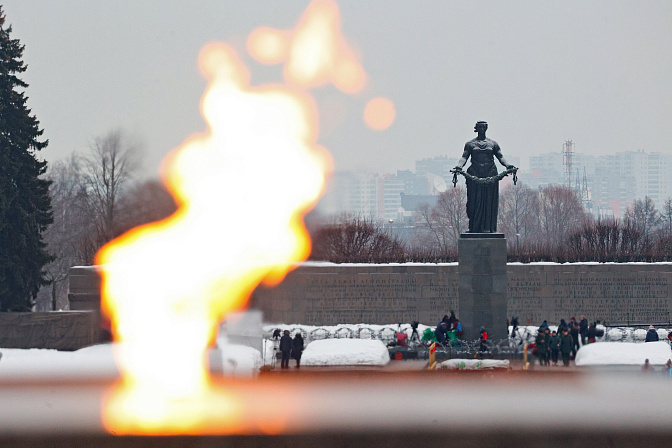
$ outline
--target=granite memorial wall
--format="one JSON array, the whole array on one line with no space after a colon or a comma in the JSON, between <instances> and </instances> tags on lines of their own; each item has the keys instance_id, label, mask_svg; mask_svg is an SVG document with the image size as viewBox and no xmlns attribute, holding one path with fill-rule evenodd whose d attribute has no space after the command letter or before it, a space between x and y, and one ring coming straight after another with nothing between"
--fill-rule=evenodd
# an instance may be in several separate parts
<instances>
[{"instance_id":1,"label":"granite memorial wall","mask_svg":"<svg viewBox=\"0 0 672 448\"><path fill-rule=\"evenodd\" d=\"M92 311L81 311L79 312L14 312L0 313L0 347L5 348L32 349L53 349L71 351L92 345L98 342L99 336L99 329L97 323L96 313Z\"/></svg>"},{"instance_id":2,"label":"granite memorial wall","mask_svg":"<svg viewBox=\"0 0 672 448\"><path fill-rule=\"evenodd\" d=\"M266 321L323 325L342 323L361 323L386 324L416 320L432 326L453 308L459 317L458 290L458 264L358 265L336 265L307 263L289 274L278 287L271 289L261 287L256 290L251 301L252 307L262 310ZM507 317L518 316L521 324L539 325L545 318L552 323L575 316L585 315L589 320L600 320L609 324L634 324L667 323L672 316L672 263L646 264L568 264L507 264Z\"/></svg>"},{"instance_id":3,"label":"granite memorial wall","mask_svg":"<svg viewBox=\"0 0 672 448\"><path fill-rule=\"evenodd\" d=\"M258 287L250 301L251 307L264 311L264 321L324 325L352 323L389 324L417 320L424 324L433 325L453 308L459 316L457 263L440 264L364 265L341 265L322 263L307 263L290 273L282 283L273 289ZM592 264L513 263L507 265L507 317L518 315L521 324L537 325L545 319L556 324L561 318L578 317L583 314L590 320L598 319L609 324L634 324L667 323L672 317L672 263ZM99 309L99 279L95 268L71 268L70 301L79 309Z\"/></svg>"}]
</instances>

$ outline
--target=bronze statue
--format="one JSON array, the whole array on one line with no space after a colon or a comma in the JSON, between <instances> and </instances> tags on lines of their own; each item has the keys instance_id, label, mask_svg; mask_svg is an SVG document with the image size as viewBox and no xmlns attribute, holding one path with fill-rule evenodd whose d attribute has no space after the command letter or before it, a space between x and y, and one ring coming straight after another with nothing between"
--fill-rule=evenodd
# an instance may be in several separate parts
<instances>
[{"instance_id":1,"label":"bronze statue","mask_svg":"<svg viewBox=\"0 0 672 448\"><path fill-rule=\"evenodd\" d=\"M453 183L457 183L457 173L465 175L467 188L467 215L469 219L469 233L495 233L497 229L497 220L499 195L498 182L508 174L513 174L515 184L517 168L505 160L497 143L485 136L488 126L486 121L478 121L473 131L478 133L477 137L469 141L465 145L463 154L456 167L452 170L454 174ZM507 170L499 174L494 161L495 156ZM465 173L462 169L471 156L471 164Z\"/></svg>"}]
</instances>

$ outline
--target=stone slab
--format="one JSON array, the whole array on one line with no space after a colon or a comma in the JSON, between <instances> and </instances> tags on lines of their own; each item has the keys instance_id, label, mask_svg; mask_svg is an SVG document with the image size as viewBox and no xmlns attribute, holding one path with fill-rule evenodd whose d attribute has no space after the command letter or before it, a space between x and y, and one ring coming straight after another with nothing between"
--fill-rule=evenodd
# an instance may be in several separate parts
<instances>
[{"instance_id":1,"label":"stone slab","mask_svg":"<svg viewBox=\"0 0 672 448\"><path fill-rule=\"evenodd\" d=\"M506 337L507 301L507 281L506 240L502 238L487 237L478 239L471 234L462 234L471 236L467 238L461 237L458 241L459 263L458 267L459 297L459 308L462 312L461 319L466 339L473 340L479 338L479 330L482 325L493 339L502 339Z\"/></svg>"},{"instance_id":2,"label":"stone slab","mask_svg":"<svg viewBox=\"0 0 672 448\"><path fill-rule=\"evenodd\" d=\"M98 343L99 335L97 315L94 311L84 311L82 312L52 312L0 313L0 348L34 349L53 349L71 351Z\"/></svg>"}]
</instances>

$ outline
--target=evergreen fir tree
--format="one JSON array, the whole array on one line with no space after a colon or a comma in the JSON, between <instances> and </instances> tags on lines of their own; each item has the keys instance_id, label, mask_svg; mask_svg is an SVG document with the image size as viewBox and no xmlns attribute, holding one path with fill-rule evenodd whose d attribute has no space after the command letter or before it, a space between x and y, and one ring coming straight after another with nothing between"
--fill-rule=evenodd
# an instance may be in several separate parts
<instances>
[{"instance_id":1,"label":"evergreen fir tree","mask_svg":"<svg viewBox=\"0 0 672 448\"><path fill-rule=\"evenodd\" d=\"M49 181L40 178L46 171L46 162L37 160L35 153L47 146L48 140L38 141L43 132L36 118L26 106L27 99L23 91L28 85L17 76L28 68L21 59L24 48L18 40L10 37L12 26L5 27L5 15L0 5L0 311L31 311L39 286L45 284L43 268L51 259L45 248L41 234L52 221Z\"/></svg>"}]
</instances>

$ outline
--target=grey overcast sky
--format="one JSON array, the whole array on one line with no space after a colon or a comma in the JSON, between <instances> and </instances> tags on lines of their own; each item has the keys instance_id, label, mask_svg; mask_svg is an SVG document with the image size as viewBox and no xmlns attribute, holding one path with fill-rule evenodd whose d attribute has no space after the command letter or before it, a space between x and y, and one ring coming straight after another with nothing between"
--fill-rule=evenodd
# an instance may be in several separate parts
<instances>
[{"instance_id":1,"label":"grey overcast sky","mask_svg":"<svg viewBox=\"0 0 672 448\"><path fill-rule=\"evenodd\" d=\"M473 124L480 119L490 123L488 136L498 141L505 155L521 157L560 150L565 139L573 139L578 152L601 154L633 150L672 152L672 2L668 0L466 1L340 0L343 34L358 52L370 80L365 90L353 98L327 87L314 91L321 109L344 108L349 114L338 126L329 121L333 114L323 112L321 143L332 152L337 169L366 169L380 173L413 168L415 160L442 155L458 157L466 140L473 138ZM197 70L199 48L211 41L226 41L243 53L246 36L257 26L292 29L309 1L137 0L1 0L14 37L25 43L29 103L51 143L41 155L51 161L85 149L92 139L118 127L142 141L146 150L144 169L153 176L162 157L189 136L206 128L197 109L206 83ZM392 127L382 133L367 129L360 118L366 100L378 95L388 96L396 103L397 117ZM261 67L244 54L256 81L281 81L279 69Z\"/></svg>"}]
</instances>

